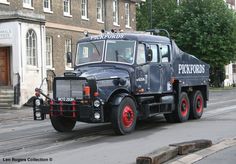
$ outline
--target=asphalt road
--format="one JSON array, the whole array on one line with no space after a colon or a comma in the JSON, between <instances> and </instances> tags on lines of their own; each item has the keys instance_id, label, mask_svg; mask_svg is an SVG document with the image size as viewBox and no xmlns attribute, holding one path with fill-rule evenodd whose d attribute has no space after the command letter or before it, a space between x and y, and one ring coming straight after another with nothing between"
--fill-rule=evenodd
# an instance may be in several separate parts
<instances>
[{"instance_id":1,"label":"asphalt road","mask_svg":"<svg viewBox=\"0 0 236 164\"><path fill-rule=\"evenodd\" d=\"M231 90L215 91L210 93L210 100L202 118L199 120L192 120L185 123L174 124L166 123L162 116L155 117L146 121L138 122L137 127L135 132L131 134L123 136L116 136L112 130L110 124L87 124L78 122L73 132L69 133L57 133L52 127L49 120L41 121L33 121L31 117L2 121L0 121L0 163L10 163L14 160L27 160L20 163L53 163L62 164L66 163L102 164L118 164L135 163L136 157L142 155L149 153L169 144L198 139L210 139L215 143L227 138L231 138L236 137L236 89ZM41 162L34 162L41 159Z\"/></svg>"}]
</instances>

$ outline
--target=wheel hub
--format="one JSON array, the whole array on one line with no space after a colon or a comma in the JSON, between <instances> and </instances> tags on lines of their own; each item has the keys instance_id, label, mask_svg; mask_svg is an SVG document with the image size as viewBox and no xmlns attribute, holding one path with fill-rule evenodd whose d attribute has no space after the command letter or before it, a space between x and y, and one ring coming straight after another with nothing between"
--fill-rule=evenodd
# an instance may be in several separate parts
<instances>
[{"instance_id":1,"label":"wheel hub","mask_svg":"<svg viewBox=\"0 0 236 164\"><path fill-rule=\"evenodd\" d=\"M122 120L123 124L126 128L130 127L133 123L134 119L134 113L131 107L129 106L125 106L122 114Z\"/></svg>"},{"instance_id":2,"label":"wheel hub","mask_svg":"<svg viewBox=\"0 0 236 164\"><path fill-rule=\"evenodd\" d=\"M183 99L181 103L181 113L184 118L187 114L189 109L189 107L186 99Z\"/></svg>"},{"instance_id":3,"label":"wheel hub","mask_svg":"<svg viewBox=\"0 0 236 164\"><path fill-rule=\"evenodd\" d=\"M199 113L201 113L203 109L203 102L201 97L199 95L197 98L197 105L196 109L197 107L196 111Z\"/></svg>"}]
</instances>

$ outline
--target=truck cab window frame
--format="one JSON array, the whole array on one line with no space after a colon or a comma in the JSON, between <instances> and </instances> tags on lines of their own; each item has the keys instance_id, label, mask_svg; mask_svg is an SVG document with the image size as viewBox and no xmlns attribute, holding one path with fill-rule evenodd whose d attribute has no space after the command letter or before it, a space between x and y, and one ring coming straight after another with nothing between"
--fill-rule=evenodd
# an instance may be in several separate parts
<instances>
[{"instance_id":1,"label":"truck cab window frame","mask_svg":"<svg viewBox=\"0 0 236 164\"><path fill-rule=\"evenodd\" d=\"M160 63L160 56L159 45L157 44L148 44L150 45L149 48L151 48L151 49L153 53L153 58L151 62L154 63Z\"/></svg>"},{"instance_id":2,"label":"truck cab window frame","mask_svg":"<svg viewBox=\"0 0 236 164\"><path fill-rule=\"evenodd\" d=\"M164 63L170 63L171 61L171 52L170 45L168 44L159 44L159 50L161 58L161 62Z\"/></svg>"},{"instance_id":3,"label":"truck cab window frame","mask_svg":"<svg viewBox=\"0 0 236 164\"><path fill-rule=\"evenodd\" d=\"M146 46L144 44L140 43L139 43L137 47L136 64L137 62L138 65L146 63L146 50L145 52Z\"/></svg>"}]
</instances>

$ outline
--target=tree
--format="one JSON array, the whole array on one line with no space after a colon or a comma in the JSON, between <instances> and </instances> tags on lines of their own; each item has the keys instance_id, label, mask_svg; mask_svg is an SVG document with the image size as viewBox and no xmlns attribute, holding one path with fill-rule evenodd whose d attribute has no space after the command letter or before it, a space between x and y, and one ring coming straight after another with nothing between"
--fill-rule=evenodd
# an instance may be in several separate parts
<instances>
[{"instance_id":1,"label":"tree","mask_svg":"<svg viewBox=\"0 0 236 164\"><path fill-rule=\"evenodd\" d=\"M141 3L139 7L137 9L137 15L136 13L137 19L137 29L140 30L145 31L146 29L155 27L162 28L166 28L166 23L169 24L168 22L169 22L171 17L174 13L177 7L177 5L176 0L147 0L147 2L145 3Z\"/></svg>"},{"instance_id":2,"label":"tree","mask_svg":"<svg viewBox=\"0 0 236 164\"><path fill-rule=\"evenodd\" d=\"M176 4L176 0L155 0L155 3L152 4L153 23L153 27L158 28L166 28L170 32L171 36L177 43L182 50L196 56L207 63L211 65L211 79L212 83L216 86L220 85L224 79L224 65L228 64L231 61L236 58L236 20L235 13L229 9L223 0L181 0L181 4L179 6ZM145 11L148 7L148 3L141 5L137 12L137 20L140 21L149 16ZM148 27L148 22L143 23L139 21L137 25L138 30L143 30Z\"/></svg>"}]
</instances>

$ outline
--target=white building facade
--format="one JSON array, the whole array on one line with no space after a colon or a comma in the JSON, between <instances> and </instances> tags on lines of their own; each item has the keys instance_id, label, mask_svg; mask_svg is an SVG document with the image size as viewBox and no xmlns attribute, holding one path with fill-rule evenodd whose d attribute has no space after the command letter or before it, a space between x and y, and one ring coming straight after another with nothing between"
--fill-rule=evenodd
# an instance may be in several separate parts
<instances>
[{"instance_id":1,"label":"white building facade","mask_svg":"<svg viewBox=\"0 0 236 164\"><path fill-rule=\"evenodd\" d=\"M16 106L20 106L26 102L30 98L34 95L34 91L35 87L40 85L41 81L46 77L45 62L46 62L45 55L45 20L44 16L40 15L25 14L16 11L12 12L0 11L0 75L0 88L6 87L14 90L14 101Z\"/></svg>"},{"instance_id":2,"label":"white building facade","mask_svg":"<svg viewBox=\"0 0 236 164\"><path fill-rule=\"evenodd\" d=\"M225 73L226 77L224 83L225 86L236 86L236 63L230 63L229 65L225 66Z\"/></svg>"},{"instance_id":3,"label":"white building facade","mask_svg":"<svg viewBox=\"0 0 236 164\"><path fill-rule=\"evenodd\" d=\"M225 66L225 77L226 77L224 81L224 86L235 86L236 84L236 61L231 61L231 63ZM223 0L227 3L228 7L229 8L233 10L236 10L235 5L235 0Z\"/></svg>"}]
</instances>

